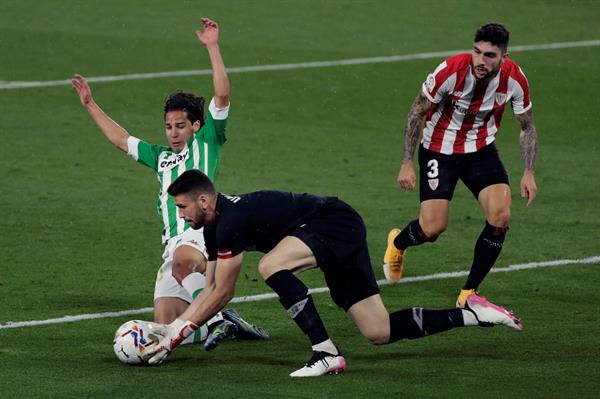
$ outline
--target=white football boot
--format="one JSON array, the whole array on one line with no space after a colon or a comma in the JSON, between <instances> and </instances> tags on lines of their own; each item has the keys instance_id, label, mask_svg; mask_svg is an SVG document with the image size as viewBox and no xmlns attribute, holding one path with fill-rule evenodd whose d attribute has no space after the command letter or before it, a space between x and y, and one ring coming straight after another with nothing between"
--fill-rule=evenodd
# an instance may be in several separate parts
<instances>
[{"instance_id":1,"label":"white football boot","mask_svg":"<svg viewBox=\"0 0 600 399\"><path fill-rule=\"evenodd\" d=\"M519 318L518 318L511 312L490 302L484 297L474 294L470 294L466 299L465 310L470 310L475 315L480 326L487 327L495 325L503 325L518 330L522 330L524 327Z\"/></svg>"},{"instance_id":2,"label":"white football boot","mask_svg":"<svg viewBox=\"0 0 600 399\"><path fill-rule=\"evenodd\" d=\"M330 353L321 351L313 351L313 354L310 360L300 369L290 374L291 377L314 377L321 376L325 374L338 374L345 370L346 366L346 361L342 354L338 348L338 354L334 355Z\"/></svg>"}]
</instances>

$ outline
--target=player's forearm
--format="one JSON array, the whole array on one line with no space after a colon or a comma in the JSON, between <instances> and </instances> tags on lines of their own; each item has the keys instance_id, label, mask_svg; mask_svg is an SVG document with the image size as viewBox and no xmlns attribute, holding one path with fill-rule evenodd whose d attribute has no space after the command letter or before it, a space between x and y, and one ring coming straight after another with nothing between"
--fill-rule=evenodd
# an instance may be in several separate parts
<instances>
[{"instance_id":1,"label":"player's forearm","mask_svg":"<svg viewBox=\"0 0 600 399\"><path fill-rule=\"evenodd\" d=\"M233 293L217 289L214 289L205 296L203 301L193 308L191 312L186 311L179 319L189 320L199 325L203 324L225 307L233 297Z\"/></svg>"},{"instance_id":2,"label":"player's forearm","mask_svg":"<svg viewBox=\"0 0 600 399\"><path fill-rule=\"evenodd\" d=\"M125 152L127 152L127 140L129 136L128 132L114 121L92 100L89 104L86 105L86 109L101 131L113 145Z\"/></svg>"},{"instance_id":3,"label":"player's forearm","mask_svg":"<svg viewBox=\"0 0 600 399\"><path fill-rule=\"evenodd\" d=\"M407 122L404 133L404 148L403 163L412 161L417 144L423 127L423 123L428 110L428 100L421 92L419 94L413 103L407 118Z\"/></svg>"},{"instance_id":4,"label":"player's forearm","mask_svg":"<svg viewBox=\"0 0 600 399\"><path fill-rule=\"evenodd\" d=\"M534 166L537 150L537 134L531 110L521 115L517 115L517 119L521 127L520 140L520 148L523 159L525 172L526 171L534 172Z\"/></svg>"},{"instance_id":5,"label":"player's forearm","mask_svg":"<svg viewBox=\"0 0 600 399\"><path fill-rule=\"evenodd\" d=\"M214 95L217 102L217 107L224 107L228 105L229 101L230 88L228 76L226 70L218 44L207 46L207 51L208 51L212 69L213 82L214 88Z\"/></svg>"}]
</instances>

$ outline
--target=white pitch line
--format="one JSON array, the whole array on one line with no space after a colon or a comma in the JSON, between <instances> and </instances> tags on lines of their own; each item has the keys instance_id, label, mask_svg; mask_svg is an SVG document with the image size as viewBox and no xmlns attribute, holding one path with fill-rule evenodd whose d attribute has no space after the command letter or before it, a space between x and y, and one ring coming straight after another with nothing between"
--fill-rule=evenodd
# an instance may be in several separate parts
<instances>
[{"instance_id":1,"label":"white pitch line","mask_svg":"<svg viewBox=\"0 0 600 399\"><path fill-rule=\"evenodd\" d=\"M430 52L402 55L384 56L326 61L307 62L250 66L235 67L227 68L228 73L242 73L287 70L330 67L395 62L446 57L461 52L470 50L459 50ZM201 70L189 70L143 73L128 74L111 76L89 77L88 81L93 83L162 78L188 76L209 75L213 72L210 68ZM600 46L600 40L587 40L581 41L514 46L510 47L511 52L561 49L570 48ZM0 90L21 89L71 85L71 79L39 81L0 81Z\"/></svg>"},{"instance_id":2,"label":"white pitch line","mask_svg":"<svg viewBox=\"0 0 600 399\"><path fill-rule=\"evenodd\" d=\"M136 309L114 312L107 312L90 314L72 315L52 319L15 322L10 321L0 325L0 330L6 329L64 323L103 318L107 318L150 313L154 310L151 306L146 308ZM563 259L551 261L525 263L523 264L516 264L501 268L494 268L489 273L498 273L569 265L584 264L600 264L600 256L594 256L592 257L577 259ZM403 278L398 284L403 284L468 276L469 271L456 271L458 272L437 273L428 275ZM231 300L231 303L253 302L277 298L276 293L266 293L248 296L236 297ZM310 293L319 293L328 292L330 288L324 287L309 289ZM376 281L380 286L392 284L385 280Z\"/></svg>"}]
</instances>

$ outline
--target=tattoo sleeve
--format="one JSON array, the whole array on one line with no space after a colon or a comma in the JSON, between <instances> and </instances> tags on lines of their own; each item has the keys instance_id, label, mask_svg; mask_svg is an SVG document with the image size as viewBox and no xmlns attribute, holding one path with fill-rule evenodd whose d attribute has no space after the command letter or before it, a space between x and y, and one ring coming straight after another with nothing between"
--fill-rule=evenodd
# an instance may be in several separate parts
<instances>
[{"instance_id":1,"label":"tattoo sleeve","mask_svg":"<svg viewBox=\"0 0 600 399\"><path fill-rule=\"evenodd\" d=\"M534 170L534 165L537 149L537 135L533 117L532 111L531 109L526 112L515 116L521 128L520 139L520 147L524 163L525 170Z\"/></svg>"},{"instance_id":2,"label":"tattoo sleeve","mask_svg":"<svg viewBox=\"0 0 600 399\"><path fill-rule=\"evenodd\" d=\"M410 161L413 159L414 152L422 130L425 116L433 104L431 102L422 92L419 92L412 105L408 115L407 122L404 134L404 151L403 162Z\"/></svg>"}]
</instances>

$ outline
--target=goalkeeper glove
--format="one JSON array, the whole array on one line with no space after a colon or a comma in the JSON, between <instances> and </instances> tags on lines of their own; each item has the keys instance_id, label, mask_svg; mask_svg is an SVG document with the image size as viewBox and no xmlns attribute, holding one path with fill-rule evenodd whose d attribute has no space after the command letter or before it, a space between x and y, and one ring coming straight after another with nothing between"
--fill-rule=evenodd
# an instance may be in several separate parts
<instances>
[{"instance_id":1,"label":"goalkeeper glove","mask_svg":"<svg viewBox=\"0 0 600 399\"><path fill-rule=\"evenodd\" d=\"M143 356L145 360L147 360L150 365L157 365L162 363L176 347L180 345L186 338L199 328L199 326L193 322L177 319L168 325L160 325L154 324L153 329L155 334L162 337L158 345L145 353Z\"/></svg>"}]
</instances>

